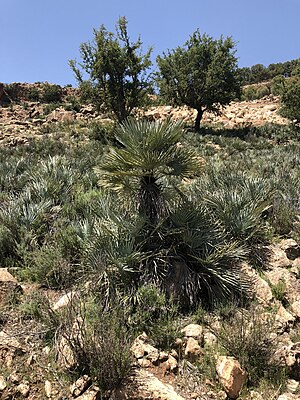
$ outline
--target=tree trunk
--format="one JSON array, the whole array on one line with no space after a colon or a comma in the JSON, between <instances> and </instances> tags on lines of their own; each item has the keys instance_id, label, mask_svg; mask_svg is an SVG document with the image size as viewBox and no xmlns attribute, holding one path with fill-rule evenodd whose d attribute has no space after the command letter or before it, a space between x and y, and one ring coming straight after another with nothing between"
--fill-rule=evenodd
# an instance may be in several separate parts
<instances>
[{"instance_id":1,"label":"tree trunk","mask_svg":"<svg viewBox=\"0 0 300 400\"><path fill-rule=\"evenodd\" d=\"M196 132L199 132L200 130L200 122L202 118L203 114L203 110L200 108L201 109L197 109L197 114L194 127Z\"/></svg>"}]
</instances>

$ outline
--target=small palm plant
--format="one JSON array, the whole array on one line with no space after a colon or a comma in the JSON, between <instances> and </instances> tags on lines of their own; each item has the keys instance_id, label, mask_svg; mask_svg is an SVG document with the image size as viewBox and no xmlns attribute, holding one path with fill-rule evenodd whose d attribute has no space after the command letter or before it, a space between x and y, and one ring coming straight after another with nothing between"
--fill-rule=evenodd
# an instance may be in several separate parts
<instances>
[{"instance_id":1,"label":"small palm plant","mask_svg":"<svg viewBox=\"0 0 300 400\"><path fill-rule=\"evenodd\" d=\"M179 144L182 133L182 124L168 121L162 122L136 121L131 118L116 129L116 138L121 148L111 148L101 164L96 170L101 187L113 189L119 194L118 199L130 199L136 206L131 208L130 218L136 222L129 233L119 226L112 242L122 244L118 248L114 245L116 258L106 254L111 240L106 238L106 249L102 246L96 248L97 240L91 245L88 259L92 259L92 253L97 254L98 260L108 260L107 269L103 268L103 263L99 267L107 288L109 271L118 271L118 276L125 280L132 294L135 287L146 284L158 284L167 294L176 298L186 308L202 300L214 303L216 298L222 299L245 290L246 286L240 276L236 267L238 261L244 254L242 250L236 243L229 240L221 226L213 221L212 215L205 206L189 200L184 193L184 184L202 172L203 162L195 151ZM126 251L126 259L122 253L125 236L130 244L133 257ZM115 287L121 287L120 282L116 283L113 277ZM134 240L128 240L128 233ZM134 216L136 209L138 213Z\"/></svg>"},{"instance_id":2,"label":"small palm plant","mask_svg":"<svg viewBox=\"0 0 300 400\"><path fill-rule=\"evenodd\" d=\"M100 179L100 186L115 190L129 193L131 198L133 193L137 202L140 215L148 220L151 224L156 225L166 214L166 206L164 202L163 187L170 185L172 177L181 179L194 177L199 174L202 169L203 162L195 151L182 147L179 142L182 132L182 124L168 121L162 122L151 122L143 120L128 119L115 130L116 139L120 144L122 148L111 148L101 165L96 171Z\"/></svg>"}]
</instances>

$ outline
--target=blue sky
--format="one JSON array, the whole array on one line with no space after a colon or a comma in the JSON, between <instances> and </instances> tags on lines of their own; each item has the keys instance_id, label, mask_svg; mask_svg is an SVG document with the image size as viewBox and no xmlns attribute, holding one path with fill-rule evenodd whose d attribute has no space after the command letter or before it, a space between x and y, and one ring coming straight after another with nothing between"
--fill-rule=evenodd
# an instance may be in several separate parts
<instances>
[{"instance_id":1,"label":"blue sky","mask_svg":"<svg viewBox=\"0 0 300 400\"><path fill-rule=\"evenodd\" d=\"M68 60L79 57L79 43L92 39L92 29L104 24L108 30L113 30L119 17L127 16L129 35L134 41L140 33L144 49L154 46L152 61L164 51L182 45L197 28L213 37L232 36L237 45L237 54L240 66L250 66L257 63L267 64L300 58L300 25L299 21L300 9L300 0L171 0L82 0L0 0L0 83L46 81L63 85L76 82L68 65Z\"/></svg>"}]
</instances>

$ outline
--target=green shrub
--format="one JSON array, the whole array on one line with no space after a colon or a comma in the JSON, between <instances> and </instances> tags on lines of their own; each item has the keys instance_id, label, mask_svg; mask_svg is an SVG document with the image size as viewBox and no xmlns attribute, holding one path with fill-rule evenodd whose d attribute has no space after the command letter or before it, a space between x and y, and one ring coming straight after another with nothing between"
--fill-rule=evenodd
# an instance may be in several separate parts
<instances>
[{"instance_id":1,"label":"green shrub","mask_svg":"<svg viewBox=\"0 0 300 400\"><path fill-rule=\"evenodd\" d=\"M270 338L271 333L275 331L275 324L274 317L270 315L268 318L263 314L263 310L259 310L257 307L253 306L250 310L236 309L234 314L222 321L221 329L217 334L219 340L228 355L233 356L239 361L243 369L247 370L248 376L248 385L258 385L261 380L265 379L278 385L278 387L284 382L286 373L285 368L280 365L280 362L274 359L274 355L276 347L276 341Z\"/></svg>"},{"instance_id":2,"label":"green shrub","mask_svg":"<svg viewBox=\"0 0 300 400\"><path fill-rule=\"evenodd\" d=\"M27 91L27 98L28 100L37 102L40 101L41 95L40 90L36 87L29 87Z\"/></svg>"},{"instance_id":3,"label":"green shrub","mask_svg":"<svg viewBox=\"0 0 300 400\"><path fill-rule=\"evenodd\" d=\"M130 374L132 362L130 348L132 344L132 338L129 334L126 328L126 322L127 316L126 309L116 300L113 308L108 310L103 307L103 301L90 297L85 297L79 302L72 302L68 309L61 314L61 326L60 335L66 339L70 346L76 359L77 369L81 374L85 373L92 377L97 383L101 391L103 398L110 398L109 395L122 384L126 377ZM74 320L74 315L77 315L76 322Z\"/></svg>"},{"instance_id":4,"label":"green shrub","mask_svg":"<svg viewBox=\"0 0 300 400\"><path fill-rule=\"evenodd\" d=\"M179 326L178 322L179 312L178 307L171 300L167 300L165 295L159 291L159 289L152 285L146 285L139 288L135 294L136 303L133 307L132 314L130 318L133 330L136 332L136 335L140 334L144 332L150 337L158 348L167 350L170 349L179 333Z\"/></svg>"},{"instance_id":5,"label":"green shrub","mask_svg":"<svg viewBox=\"0 0 300 400\"><path fill-rule=\"evenodd\" d=\"M42 92L42 101L45 103L57 103L61 101L62 95L62 90L60 86L58 85L46 83L43 85Z\"/></svg>"}]
</instances>

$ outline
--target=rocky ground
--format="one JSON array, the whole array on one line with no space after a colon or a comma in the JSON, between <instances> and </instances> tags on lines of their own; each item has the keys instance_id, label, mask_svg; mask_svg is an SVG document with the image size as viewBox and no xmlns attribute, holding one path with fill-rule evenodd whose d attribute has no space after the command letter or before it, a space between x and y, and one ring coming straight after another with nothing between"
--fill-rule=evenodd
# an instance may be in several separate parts
<instances>
[{"instance_id":1,"label":"rocky ground","mask_svg":"<svg viewBox=\"0 0 300 400\"><path fill-rule=\"evenodd\" d=\"M92 105L82 106L78 112L71 110L72 105L66 101L61 106L49 108L49 105L24 100L19 102L19 104L13 103L0 107L0 145L8 145L13 146L19 143L26 143L31 136L40 137L49 132L50 126L56 123L72 123L102 120L107 120L106 116L99 114ZM283 124L288 124L287 120L281 117L278 113L279 102L277 97L271 95L259 100L237 102L233 102L224 109L221 116L217 116L207 113L204 114L202 123L216 126L228 128L263 125L268 123ZM196 111L187 107L155 106L142 113L151 120L170 118L177 120L182 120L186 123L192 125L196 115Z\"/></svg>"},{"instance_id":2,"label":"rocky ground","mask_svg":"<svg viewBox=\"0 0 300 400\"><path fill-rule=\"evenodd\" d=\"M269 340L277 341L274 356L281 365L286 365L287 375L285 383L285 393L280 395L268 389L241 391L247 375L235 358L210 352L210 362L216 370L215 379L198 375L193 368L194 363L200 365L209 349L215 349L219 339L220 325L218 319L200 324L186 322L178 333L178 337L169 352L162 352L153 346L145 333L141 333L134 341L131 349L134 362L134 366L130 379L112 398L119 399L209 400L216 399L235 399L239 396L243 399L264 400L262 399L287 400L300 399L300 246L293 239L286 239L269 247L265 271L259 275L250 265L244 265L245 273L252 277L254 283L256 303L255 312L263 322L271 319L274 323ZM49 301L51 312L60 314L79 293L71 292L66 294L44 289L35 285L22 284L6 269L0 268L0 394L1 399L62 399L95 400L100 398L99 389L86 374L78 379L64 372L74 363L74 355L68 344L58 337L54 349L45 340L45 326L31 318L27 318L21 303L33 293L42 291Z\"/></svg>"},{"instance_id":3,"label":"rocky ground","mask_svg":"<svg viewBox=\"0 0 300 400\"><path fill-rule=\"evenodd\" d=\"M295 400L300 398L300 245L290 238L268 247L268 258L264 271L259 273L249 265L243 265L244 272L254 280L256 312L261 321L271 320L275 323L268 339L277 343L274 358L288 369L282 395L272 389L242 390L247 375L236 359L217 352L220 325L218 320L196 323L185 321L171 351L165 353L156 348L142 331L132 344L133 370L130 378L119 391L113 394L115 399L208 400L234 399L239 397L246 400ZM0 398L5 400L16 399L57 399L100 400L99 389L86 374L78 379L66 372L73 359L72 350L59 337L55 338L56 347L50 346L46 339L46 327L24 312L26 300L33 293L42 293L49 301L50 313L60 313L69 303L74 293L53 292L37 286L18 282L13 272L0 267ZM86 123L92 121L109 121L106 116L99 114L92 105L83 106L76 113L66 102L53 110L38 102L23 101L0 106L0 145L9 146L28 142L31 137L42 137L53 132L52 127L61 124ZM234 102L225 108L221 116L205 115L203 123L230 128L263 125L268 123L287 124L287 120L278 115L278 99L272 95L263 99L246 102ZM172 118L192 125L196 112L186 107L156 106L143 113L150 119ZM208 356L214 372L209 376L198 375L193 365L207 362Z\"/></svg>"}]
</instances>

